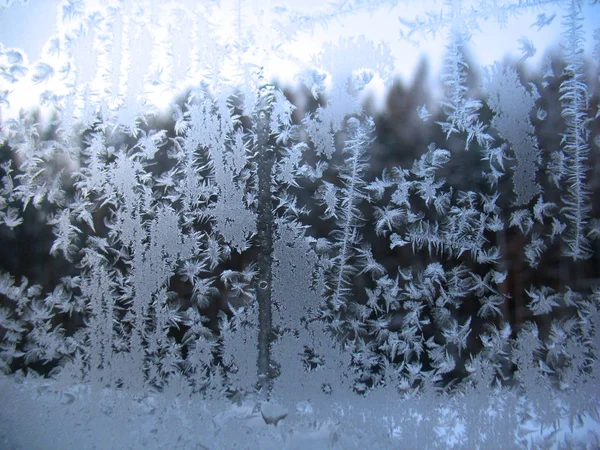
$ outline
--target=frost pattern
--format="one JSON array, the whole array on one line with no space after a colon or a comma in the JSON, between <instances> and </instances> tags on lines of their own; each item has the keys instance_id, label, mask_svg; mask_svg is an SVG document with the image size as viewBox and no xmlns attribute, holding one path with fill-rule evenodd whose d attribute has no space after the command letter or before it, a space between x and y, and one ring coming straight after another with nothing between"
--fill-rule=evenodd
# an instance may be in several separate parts
<instances>
[{"instance_id":1,"label":"frost pattern","mask_svg":"<svg viewBox=\"0 0 600 450\"><path fill-rule=\"evenodd\" d=\"M521 85L516 70L509 68L503 69L500 65L496 65L492 71L488 85L488 103L496 115L490 124L496 129L501 137L509 141L517 157L517 164L514 175L513 180L517 196L516 205L526 205L542 190L536 180L537 169L541 160L534 128L529 118L530 111L534 108L536 100L540 97L537 91L529 92Z\"/></svg>"},{"instance_id":2,"label":"frost pattern","mask_svg":"<svg viewBox=\"0 0 600 450\"><path fill-rule=\"evenodd\" d=\"M589 79L583 22L584 1L445 2L416 17L400 16L400 37L415 44L437 33L446 37L438 105L420 79L408 92L399 84L388 92L390 111L399 103L399 117L381 114L364 102L364 92L379 82L389 87L398 66L389 44L358 35L329 40L306 68L284 49L304 32L397 6L398 2L340 1L308 14L284 5L253 12L240 0L231 11L227 2L113 2L108 5L69 0L60 2L60 32L49 41L41 61L30 62L22 50L0 46L0 108L20 100L11 92L25 82L44 87L38 103L52 112L52 121L23 111L0 123L0 225L7 256L0 267L0 370L29 383L37 372L64 391L85 385L96 397L112 391L147 401L151 392L184 402L253 402L266 422L278 401L302 418L322 413L345 419L353 438L377 447L380 442L363 431L369 422L384 448L400 436L406 446L485 448L510 438L515 447L533 446L528 423L544 428L597 415L600 366L600 289L594 259L600 227L594 202L599 183L589 142L597 140L597 81ZM556 16L562 16L564 54L546 55L539 69L530 64L539 51L528 36L515 37L516 62L493 63L480 87L470 52L479 32L494 20L501 25L543 6L557 11L540 13L527 32L552 27ZM265 67L276 56L298 65L298 90L282 89ZM44 253L22 259L29 240L38 239ZM333 429L327 445L346 447L350 440ZM238 445L223 433L214 441L226 448ZM154 104L158 94L170 98L167 110ZM542 445L558 443L553 432ZM102 414L119 414L103 404Z\"/></svg>"}]
</instances>

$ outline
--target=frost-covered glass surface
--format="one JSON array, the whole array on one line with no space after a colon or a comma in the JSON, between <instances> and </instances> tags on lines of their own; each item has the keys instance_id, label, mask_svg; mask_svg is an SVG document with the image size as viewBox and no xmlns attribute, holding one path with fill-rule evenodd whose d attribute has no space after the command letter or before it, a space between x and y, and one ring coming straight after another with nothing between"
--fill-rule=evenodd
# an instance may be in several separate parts
<instances>
[{"instance_id":1,"label":"frost-covered glass surface","mask_svg":"<svg viewBox=\"0 0 600 450\"><path fill-rule=\"evenodd\" d=\"M586 0L322 1L0 0L0 236L3 250L0 267L0 439L7 448L598 448L600 444L600 162L600 6Z\"/></svg>"}]
</instances>

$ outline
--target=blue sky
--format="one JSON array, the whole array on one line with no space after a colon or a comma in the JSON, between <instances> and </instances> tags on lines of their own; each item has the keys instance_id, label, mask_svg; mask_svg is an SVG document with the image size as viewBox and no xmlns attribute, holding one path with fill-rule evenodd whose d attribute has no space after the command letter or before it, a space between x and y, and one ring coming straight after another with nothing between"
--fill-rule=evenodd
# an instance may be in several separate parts
<instances>
[{"instance_id":1,"label":"blue sky","mask_svg":"<svg viewBox=\"0 0 600 450\"><path fill-rule=\"evenodd\" d=\"M49 37L58 32L56 22L57 0L30 0L28 5L17 3L6 9L0 10L0 41L7 47L17 47L23 49L26 53L31 61L35 61L41 56L43 47Z\"/></svg>"},{"instance_id":2,"label":"blue sky","mask_svg":"<svg viewBox=\"0 0 600 450\"><path fill-rule=\"evenodd\" d=\"M422 39L418 48L401 39L399 33L401 27L398 17L413 18L440 7L440 2L407 0L395 8L382 7L374 13L363 11L338 21L332 21L325 30L317 25L313 32L300 33L294 42L283 45L284 55L292 55L294 61L268 57L264 62L268 73L285 83L292 84L302 65L309 67L326 42L337 41L339 37L364 35L374 41L388 43L395 61L396 75L407 81L411 81L420 58L427 57L431 80L438 79L443 59L446 37L444 33ZM501 27L492 21L483 24L481 31L473 35L470 50L473 58L482 67L507 57L520 59L519 38L525 37L533 42L537 49L536 55L527 61L527 65L537 65L548 49L559 46L562 17L562 11L544 10L538 9L517 18L511 18L507 27ZM57 7L64 0L30 0L27 6L16 3L7 9L0 10L0 40L6 48L15 47L25 51L31 64L40 59L45 42L57 32ZM273 42L266 25L279 17L272 12L274 6L284 6L311 13L328 10L331 6L322 0L285 1L277 0L244 0L241 4L246 23L254 26L259 42ZM226 39L235 32L236 9L239 0L222 0L222 10L213 19L219 22L219 32ZM584 11L588 49L592 49L593 43L591 38L593 27L600 23L599 8L586 7ZM17 97L25 103L34 102L43 86L33 87L24 83L12 95L13 100ZM542 11L549 16L558 12L553 22L539 31L532 24ZM381 99L386 89L376 79L370 89ZM96 1L92 0L91 4L116 4L117 0ZM432 89L439 94L439 86L432 82ZM9 112L4 109L5 119Z\"/></svg>"}]
</instances>

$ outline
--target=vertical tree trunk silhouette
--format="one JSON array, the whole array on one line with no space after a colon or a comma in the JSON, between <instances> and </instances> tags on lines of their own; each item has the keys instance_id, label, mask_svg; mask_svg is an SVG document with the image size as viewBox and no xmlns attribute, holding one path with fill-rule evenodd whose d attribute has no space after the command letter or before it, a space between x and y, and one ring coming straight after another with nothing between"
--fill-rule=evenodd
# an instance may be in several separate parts
<instances>
[{"instance_id":1,"label":"vertical tree trunk silhouette","mask_svg":"<svg viewBox=\"0 0 600 450\"><path fill-rule=\"evenodd\" d=\"M259 323L258 338L258 382L261 396L264 401L268 399L272 384L270 374L271 359L270 354L270 344L272 329L272 269L273 247L273 214L271 196L271 180L274 157L273 151L268 147L269 133L269 120L268 101L267 97L261 95L256 124L256 144L258 179L258 210L257 227L259 251L258 260L258 276L256 280L256 293L259 311L258 318Z\"/></svg>"}]
</instances>

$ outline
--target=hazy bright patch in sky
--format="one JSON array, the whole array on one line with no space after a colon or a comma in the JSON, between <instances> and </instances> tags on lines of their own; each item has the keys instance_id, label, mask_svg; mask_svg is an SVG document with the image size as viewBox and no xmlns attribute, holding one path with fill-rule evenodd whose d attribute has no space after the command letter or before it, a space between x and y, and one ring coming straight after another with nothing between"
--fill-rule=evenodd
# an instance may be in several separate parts
<instances>
[{"instance_id":1,"label":"hazy bright patch in sky","mask_svg":"<svg viewBox=\"0 0 600 450\"><path fill-rule=\"evenodd\" d=\"M222 6L211 20L218 26L217 32L224 41L232 42L240 32L239 22L252 29L257 48L253 52L253 57L265 70L266 75L288 85L297 84L297 74L314 66L314 62L327 42L337 42L340 38L364 35L375 43L386 42L395 61L395 73L405 82L410 82L421 60L426 59L429 68L428 77L433 94L439 95L441 91L439 80L447 38L447 28L434 35L416 36L418 47L401 38L400 31L403 27L399 19L413 20L441 7L440 3L407 1L395 7L383 6L373 8L363 7L339 20L330 21L326 29L317 23L312 29L304 28L290 42L277 42L278 36L274 26L284 15L281 10L302 12L313 15L321 11L325 14L332 12L332 5L320 0L288 1L266 0L223 0ZM524 63L530 66L538 64L548 50L558 47L560 36L563 11L533 9L529 12L508 19L506 27L499 25L496 20L480 21L480 30L475 29L469 45L469 51L476 67L489 65L508 57L517 62L521 56L519 38L528 38L538 51ZM35 64L42 55L44 44L59 31L60 11L66 1L52 0L30 0L26 6L16 2L6 9L0 11L0 41L6 49L14 47L24 51L30 64ZM3 107L3 118L14 115L16 108L37 105L40 93L52 87L52 81L35 86L24 80L15 85L0 85L0 89L11 90L11 108ZM592 30L598 21L597 12L585 6L587 50L593 47ZM167 107L171 100L163 91L148 92L149 100L159 107ZM376 77L367 89L381 104L386 88ZM548 17L557 14L550 24L540 29L534 24L538 15L544 13ZM115 0L86 2L90 10L108 5L116 6L119 2ZM233 78L235 69L232 63L230 72L221 74L226 78ZM179 3L155 1L161 6ZM182 0L182 5L194 2ZM52 63L46 56L44 62Z\"/></svg>"}]
</instances>

